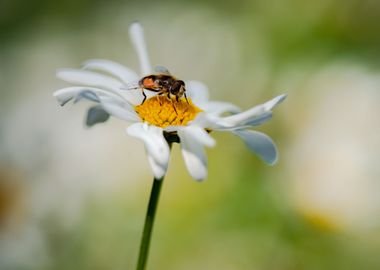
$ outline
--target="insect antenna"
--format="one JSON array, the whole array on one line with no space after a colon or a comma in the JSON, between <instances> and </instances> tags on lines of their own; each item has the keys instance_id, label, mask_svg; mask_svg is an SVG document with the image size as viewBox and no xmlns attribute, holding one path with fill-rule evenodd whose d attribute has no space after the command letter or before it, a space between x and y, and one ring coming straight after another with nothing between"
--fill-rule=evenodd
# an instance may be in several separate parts
<instances>
[{"instance_id":1,"label":"insect antenna","mask_svg":"<svg viewBox=\"0 0 380 270\"><path fill-rule=\"evenodd\" d=\"M120 87L120 90L134 90L141 89L141 86L139 84L135 83L129 83L124 85L126 86L124 87Z\"/></svg>"}]
</instances>

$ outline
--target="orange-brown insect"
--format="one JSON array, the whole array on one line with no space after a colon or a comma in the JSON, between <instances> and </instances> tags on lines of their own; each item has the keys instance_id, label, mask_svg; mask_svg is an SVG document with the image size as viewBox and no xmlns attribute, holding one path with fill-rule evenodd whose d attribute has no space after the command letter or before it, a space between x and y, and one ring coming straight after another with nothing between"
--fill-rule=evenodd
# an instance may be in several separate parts
<instances>
[{"instance_id":1,"label":"orange-brown insect","mask_svg":"<svg viewBox=\"0 0 380 270\"><path fill-rule=\"evenodd\" d=\"M141 104L143 104L147 97L143 90L145 89L152 91L157 92L157 95L166 95L170 99L174 96L177 102L183 95L187 101L185 85L184 81L176 79L177 78L173 77L165 67L159 66L155 68L156 74L149 75L144 77L139 81L139 85L142 91L144 98Z\"/></svg>"}]
</instances>

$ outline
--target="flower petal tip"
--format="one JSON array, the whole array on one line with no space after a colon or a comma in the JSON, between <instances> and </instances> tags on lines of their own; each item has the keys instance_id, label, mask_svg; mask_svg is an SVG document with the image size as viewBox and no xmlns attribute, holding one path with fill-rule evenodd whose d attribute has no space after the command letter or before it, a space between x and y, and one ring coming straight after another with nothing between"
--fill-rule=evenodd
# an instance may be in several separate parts
<instances>
[{"instance_id":1,"label":"flower petal tip","mask_svg":"<svg viewBox=\"0 0 380 270\"><path fill-rule=\"evenodd\" d=\"M267 165L274 166L277 164L278 160L278 154L276 151L276 156L272 159L274 160L263 160Z\"/></svg>"},{"instance_id":2,"label":"flower petal tip","mask_svg":"<svg viewBox=\"0 0 380 270\"><path fill-rule=\"evenodd\" d=\"M196 182L201 183L205 181L207 177L204 177L200 178L193 178Z\"/></svg>"},{"instance_id":3,"label":"flower petal tip","mask_svg":"<svg viewBox=\"0 0 380 270\"><path fill-rule=\"evenodd\" d=\"M60 90L56 90L52 95L57 101L61 107L62 106L63 106L72 99L72 97L68 97L64 95L65 91L64 89L58 89Z\"/></svg>"},{"instance_id":4,"label":"flower petal tip","mask_svg":"<svg viewBox=\"0 0 380 270\"><path fill-rule=\"evenodd\" d=\"M92 66L93 63L95 62L104 61L101 59L88 59L81 63L82 67L82 69L87 69Z\"/></svg>"},{"instance_id":5,"label":"flower petal tip","mask_svg":"<svg viewBox=\"0 0 380 270\"><path fill-rule=\"evenodd\" d=\"M207 145L205 145L211 148L212 148L216 146L216 141L214 140Z\"/></svg>"},{"instance_id":6,"label":"flower petal tip","mask_svg":"<svg viewBox=\"0 0 380 270\"><path fill-rule=\"evenodd\" d=\"M131 22L129 28L136 27L142 27L141 23L139 22L141 21L135 20Z\"/></svg>"},{"instance_id":7,"label":"flower petal tip","mask_svg":"<svg viewBox=\"0 0 380 270\"><path fill-rule=\"evenodd\" d=\"M60 106L64 106L64 103L61 101L60 101L58 96L56 92L58 91L55 91L52 95L53 98L57 100L57 101Z\"/></svg>"},{"instance_id":8,"label":"flower petal tip","mask_svg":"<svg viewBox=\"0 0 380 270\"><path fill-rule=\"evenodd\" d=\"M60 79L63 79L64 81L63 77L64 75L63 74L67 71L71 69L68 68L60 68L56 70L56 77Z\"/></svg>"},{"instance_id":9,"label":"flower petal tip","mask_svg":"<svg viewBox=\"0 0 380 270\"><path fill-rule=\"evenodd\" d=\"M287 98L288 94L282 94L276 97L277 101L276 104L277 105L281 103Z\"/></svg>"},{"instance_id":10,"label":"flower petal tip","mask_svg":"<svg viewBox=\"0 0 380 270\"><path fill-rule=\"evenodd\" d=\"M192 169L188 168L189 173L193 180L197 182L202 182L206 180L208 176L208 172L207 169L203 170L199 168L195 168L193 167Z\"/></svg>"},{"instance_id":11,"label":"flower petal tip","mask_svg":"<svg viewBox=\"0 0 380 270\"><path fill-rule=\"evenodd\" d=\"M136 21L134 22L132 22L129 27L129 33L133 40L133 37L138 36L144 35L143 34L143 28L140 22Z\"/></svg>"},{"instance_id":12,"label":"flower petal tip","mask_svg":"<svg viewBox=\"0 0 380 270\"><path fill-rule=\"evenodd\" d=\"M142 75L146 75L152 73L151 66L144 37L144 30L142 26L139 22L135 22L130 25L129 30L129 35L132 42L132 44L136 51L139 59L141 72Z\"/></svg>"}]
</instances>

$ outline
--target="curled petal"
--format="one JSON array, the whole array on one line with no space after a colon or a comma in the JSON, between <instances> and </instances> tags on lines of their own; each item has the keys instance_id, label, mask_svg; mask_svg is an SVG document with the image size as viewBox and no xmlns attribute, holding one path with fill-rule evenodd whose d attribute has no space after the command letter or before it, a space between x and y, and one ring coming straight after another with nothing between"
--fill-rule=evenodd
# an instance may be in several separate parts
<instances>
[{"instance_id":1,"label":"curled petal","mask_svg":"<svg viewBox=\"0 0 380 270\"><path fill-rule=\"evenodd\" d=\"M134 122L139 120L138 116L131 105L124 99L120 96L111 92L104 90L96 88L86 87L69 87L58 90L52 95L57 98L58 102L63 106L69 101L73 99L77 101L84 99L99 103L106 112L114 116L125 120Z\"/></svg>"},{"instance_id":2,"label":"curled petal","mask_svg":"<svg viewBox=\"0 0 380 270\"><path fill-rule=\"evenodd\" d=\"M257 126L262 124L267 121L271 119L273 114L271 111L267 111L269 112L266 112L245 122L244 124L248 127L253 126Z\"/></svg>"},{"instance_id":3,"label":"curled petal","mask_svg":"<svg viewBox=\"0 0 380 270\"><path fill-rule=\"evenodd\" d=\"M202 125L207 128L209 128L213 130L226 131L231 131L245 129L251 128L251 127L260 125L266 122L272 118L273 113L270 111L265 113L264 113L237 125L233 126L229 123L224 122L223 118L217 116L209 115L207 117L208 123L207 121L205 125Z\"/></svg>"},{"instance_id":4,"label":"curled petal","mask_svg":"<svg viewBox=\"0 0 380 270\"><path fill-rule=\"evenodd\" d=\"M102 123L108 120L110 115L99 105L97 105L90 108L87 113L86 120L86 124L89 128L90 127L98 123Z\"/></svg>"},{"instance_id":5,"label":"curled petal","mask_svg":"<svg viewBox=\"0 0 380 270\"><path fill-rule=\"evenodd\" d=\"M118 63L109 60L101 59L92 59L83 63L83 68L85 69L98 70L106 72L116 77L126 84L129 84L134 82L138 80L139 78L137 74L132 70Z\"/></svg>"},{"instance_id":6,"label":"curled petal","mask_svg":"<svg viewBox=\"0 0 380 270\"><path fill-rule=\"evenodd\" d=\"M140 63L141 75L147 75L152 73L152 70L147 50L147 48L144 36L144 32L143 28L140 23L136 22L130 25L129 30L129 34L133 45L136 52L138 56L139 62Z\"/></svg>"},{"instance_id":7,"label":"curled petal","mask_svg":"<svg viewBox=\"0 0 380 270\"><path fill-rule=\"evenodd\" d=\"M201 82L193 80L190 80L185 82L186 92L187 97L189 97L193 102L195 105L200 106L209 100L209 92L207 86Z\"/></svg>"},{"instance_id":8,"label":"curled petal","mask_svg":"<svg viewBox=\"0 0 380 270\"><path fill-rule=\"evenodd\" d=\"M151 126L145 123L135 123L127 128L127 134L138 139L142 140L144 144L148 155L148 159L151 166L153 172L156 178L161 178L167 170L170 155L170 151L169 146L165 139L163 135L163 130L160 128L155 126Z\"/></svg>"},{"instance_id":9,"label":"curled petal","mask_svg":"<svg viewBox=\"0 0 380 270\"><path fill-rule=\"evenodd\" d=\"M91 71L76 69L63 68L65 69L59 69L56 74L58 78L71 83L74 84L96 87L107 89L112 91L117 92L123 87L123 83L111 77Z\"/></svg>"},{"instance_id":10,"label":"curled petal","mask_svg":"<svg viewBox=\"0 0 380 270\"><path fill-rule=\"evenodd\" d=\"M262 105L264 111L269 111L271 110L285 100L287 96L287 94L284 94L280 95L267 102Z\"/></svg>"},{"instance_id":11,"label":"curled petal","mask_svg":"<svg viewBox=\"0 0 380 270\"><path fill-rule=\"evenodd\" d=\"M241 109L237 106L233 104L228 102L216 101L210 101L201 105L202 108L201 109L208 113L216 115L221 115L224 113L233 113L235 114L241 112Z\"/></svg>"},{"instance_id":12,"label":"curled petal","mask_svg":"<svg viewBox=\"0 0 380 270\"><path fill-rule=\"evenodd\" d=\"M281 95L263 104L259 105L241 113L240 113L220 119L219 125L223 127L228 128L226 127L235 128L241 126L245 126L249 123L262 123L263 119L268 120L268 112L271 112L272 109L283 101L286 97L286 95ZM257 119L261 119L261 120L256 122ZM262 116L265 115L265 117Z\"/></svg>"},{"instance_id":13,"label":"curled petal","mask_svg":"<svg viewBox=\"0 0 380 270\"><path fill-rule=\"evenodd\" d=\"M96 102L100 102L98 96L101 95L108 96L115 99L123 100L124 99L120 96L112 92L107 91L102 89L90 87L69 87L61 89L60 89L54 92L53 95L57 99L61 106L65 105L68 102L73 99L76 101L78 101L82 99L85 99Z\"/></svg>"},{"instance_id":14,"label":"curled petal","mask_svg":"<svg viewBox=\"0 0 380 270\"><path fill-rule=\"evenodd\" d=\"M246 144L249 149L257 155L265 162L268 164L273 165L277 162L278 158L278 154L277 147L269 136L260 132L249 130L236 130L232 132L239 136Z\"/></svg>"},{"instance_id":15,"label":"curled petal","mask_svg":"<svg viewBox=\"0 0 380 270\"><path fill-rule=\"evenodd\" d=\"M204 130L198 127L189 126L185 128L178 130L178 134L180 138L181 144L181 149L184 160L187 168L190 174L195 180L200 181L207 177L207 157L204 149L204 145L209 146L214 146L215 142Z\"/></svg>"}]
</instances>

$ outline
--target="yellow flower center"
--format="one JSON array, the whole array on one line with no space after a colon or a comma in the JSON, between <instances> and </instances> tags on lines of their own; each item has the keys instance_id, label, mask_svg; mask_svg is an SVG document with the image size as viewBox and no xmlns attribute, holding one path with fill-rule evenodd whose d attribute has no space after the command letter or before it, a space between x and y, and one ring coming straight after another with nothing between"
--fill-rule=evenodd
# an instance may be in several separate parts
<instances>
[{"instance_id":1,"label":"yellow flower center","mask_svg":"<svg viewBox=\"0 0 380 270\"><path fill-rule=\"evenodd\" d=\"M165 96L155 96L148 99L141 105L135 106L135 110L143 121L147 122L150 124L164 128L171 125L187 125L187 123L195 118L198 113L202 111L202 110L195 106L192 102L190 98L184 99L186 98L180 98L178 102L174 98L170 99Z\"/></svg>"}]
</instances>

